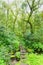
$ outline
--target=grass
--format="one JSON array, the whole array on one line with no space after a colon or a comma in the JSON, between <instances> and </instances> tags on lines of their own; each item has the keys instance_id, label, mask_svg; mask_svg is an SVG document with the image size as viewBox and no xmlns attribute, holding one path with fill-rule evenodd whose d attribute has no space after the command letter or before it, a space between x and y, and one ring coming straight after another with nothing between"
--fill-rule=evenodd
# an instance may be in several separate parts
<instances>
[{"instance_id":1,"label":"grass","mask_svg":"<svg viewBox=\"0 0 43 65\"><path fill-rule=\"evenodd\" d=\"M27 55L27 61L25 61L31 65L43 65L43 54L39 55L35 54L32 53L32 54Z\"/></svg>"},{"instance_id":2,"label":"grass","mask_svg":"<svg viewBox=\"0 0 43 65\"><path fill-rule=\"evenodd\" d=\"M23 60L23 63L30 65L43 65L43 54L38 55L33 53L29 54L26 54L26 58L27 59ZM15 65L20 65L21 61L20 59L20 61Z\"/></svg>"}]
</instances>

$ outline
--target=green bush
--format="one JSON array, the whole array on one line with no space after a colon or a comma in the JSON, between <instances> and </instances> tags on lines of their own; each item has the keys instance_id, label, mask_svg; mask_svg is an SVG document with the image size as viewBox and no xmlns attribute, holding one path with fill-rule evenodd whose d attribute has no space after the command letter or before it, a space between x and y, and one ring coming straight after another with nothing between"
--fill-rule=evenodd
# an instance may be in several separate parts
<instances>
[{"instance_id":1,"label":"green bush","mask_svg":"<svg viewBox=\"0 0 43 65\"><path fill-rule=\"evenodd\" d=\"M0 27L0 45L2 45L2 44L8 47L9 49L9 51L14 50L15 51L19 49L19 43L18 39L20 39L14 34L15 33L10 31L6 32L4 27Z\"/></svg>"},{"instance_id":2,"label":"green bush","mask_svg":"<svg viewBox=\"0 0 43 65\"><path fill-rule=\"evenodd\" d=\"M32 48L33 48L35 52L42 53L43 51L43 44L39 42L34 42L32 46Z\"/></svg>"},{"instance_id":3,"label":"green bush","mask_svg":"<svg viewBox=\"0 0 43 65\"><path fill-rule=\"evenodd\" d=\"M17 61L21 60L20 59L20 52L16 52L15 55Z\"/></svg>"},{"instance_id":4,"label":"green bush","mask_svg":"<svg viewBox=\"0 0 43 65\"><path fill-rule=\"evenodd\" d=\"M3 45L1 45L0 48L0 60L5 61L3 63L3 64L4 65L4 63L8 63L6 64L8 65L10 60L10 56L8 52L9 52L8 48ZM0 62L1 62L2 61L0 61Z\"/></svg>"},{"instance_id":5,"label":"green bush","mask_svg":"<svg viewBox=\"0 0 43 65\"><path fill-rule=\"evenodd\" d=\"M5 65L7 64L3 61L5 60L0 59L0 65Z\"/></svg>"},{"instance_id":6,"label":"green bush","mask_svg":"<svg viewBox=\"0 0 43 65\"><path fill-rule=\"evenodd\" d=\"M40 34L39 36L37 32L37 35L35 32L33 35L29 34L25 35L24 39L25 41L25 47L29 48L33 50L35 51L33 52L42 53L43 51L43 43L40 38ZM27 48L27 50L28 50L28 49Z\"/></svg>"},{"instance_id":7,"label":"green bush","mask_svg":"<svg viewBox=\"0 0 43 65\"><path fill-rule=\"evenodd\" d=\"M0 27L0 56L4 61L9 63L10 61L10 57L9 52L10 54L13 50L13 52L18 51L19 47L19 43L18 38L14 33L10 31L9 33L9 31L7 32L6 33L5 28L1 27ZM4 63L1 65L6 65ZM1 64L1 60L0 62Z\"/></svg>"}]
</instances>

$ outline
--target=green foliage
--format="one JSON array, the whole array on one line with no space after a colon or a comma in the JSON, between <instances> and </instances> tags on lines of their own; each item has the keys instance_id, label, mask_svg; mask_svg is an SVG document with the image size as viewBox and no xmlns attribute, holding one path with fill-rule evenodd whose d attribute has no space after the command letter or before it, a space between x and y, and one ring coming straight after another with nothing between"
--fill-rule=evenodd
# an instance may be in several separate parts
<instances>
[{"instance_id":1,"label":"green foliage","mask_svg":"<svg viewBox=\"0 0 43 65\"><path fill-rule=\"evenodd\" d=\"M5 65L7 64L3 61L5 60L0 59L0 65Z\"/></svg>"},{"instance_id":2,"label":"green foliage","mask_svg":"<svg viewBox=\"0 0 43 65\"><path fill-rule=\"evenodd\" d=\"M0 28L0 45L2 45L2 44L9 47L10 48L15 50L18 49L19 45L18 37L12 32L8 32L4 31L5 29Z\"/></svg>"},{"instance_id":3,"label":"green foliage","mask_svg":"<svg viewBox=\"0 0 43 65\"><path fill-rule=\"evenodd\" d=\"M28 55L25 56L27 56L27 60L24 62L31 65L42 65L43 64L43 60L42 57L43 59L43 54L39 55L32 53Z\"/></svg>"},{"instance_id":4,"label":"green foliage","mask_svg":"<svg viewBox=\"0 0 43 65\"><path fill-rule=\"evenodd\" d=\"M39 54L39 55L33 53L27 54L26 55L25 63L24 60L22 60L24 64L33 65L42 65L43 64L43 60L42 57L43 59L43 54ZM16 62L16 65L20 65L21 63L21 62L20 60L17 64Z\"/></svg>"},{"instance_id":5,"label":"green foliage","mask_svg":"<svg viewBox=\"0 0 43 65\"><path fill-rule=\"evenodd\" d=\"M32 46L35 51L35 52L42 53L43 51L43 44L39 42L34 42L33 45L34 46Z\"/></svg>"},{"instance_id":6,"label":"green foliage","mask_svg":"<svg viewBox=\"0 0 43 65\"><path fill-rule=\"evenodd\" d=\"M12 31L12 33L10 32L6 32L4 28L0 27L0 56L8 65L10 61L10 57L11 57L9 53L18 51L19 49L19 38L16 36L15 35Z\"/></svg>"},{"instance_id":7,"label":"green foliage","mask_svg":"<svg viewBox=\"0 0 43 65\"><path fill-rule=\"evenodd\" d=\"M0 62L2 59L3 63L3 64L7 65L5 63L9 64L10 59L10 55L8 54L9 50L8 52L8 47L6 47L3 45L1 45L0 48Z\"/></svg>"},{"instance_id":8,"label":"green foliage","mask_svg":"<svg viewBox=\"0 0 43 65\"><path fill-rule=\"evenodd\" d=\"M30 1L26 0L21 1L23 0L17 1L19 0L17 0L12 3L7 3L2 0L1 2L0 0L0 63L1 65L5 65L6 62L7 64L8 65L9 65L11 55L13 55L13 57L15 53L15 57L18 59L16 60L20 60L20 52L21 48L20 50L20 45L21 43L24 48L25 50L26 48L27 52L31 53L29 52L33 53L34 52L42 53L43 51L43 12L40 12L36 9L38 9L40 4L41 4L42 1L40 0L34 1L36 0L28 0ZM33 55L35 54L29 56L30 59L29 59L30 61L30 63L35 60L36 56L35 55L35 59ZM36 63L34 63L30 65L34 65L35 64L36 65ZM32 60L30 60L31 59L32 57ZM14 7L14 11L13 9Z\"/></svg>"},{"instance_id":9,"label":"green foliage","mask_svg":"<svg viewBox=\"0 0 43 65\"><path fill-rule=\"evenodd\" d=\"M20 52L16 52L15 56L17 60L20 60Z\"/></svg>"}]
</instances>

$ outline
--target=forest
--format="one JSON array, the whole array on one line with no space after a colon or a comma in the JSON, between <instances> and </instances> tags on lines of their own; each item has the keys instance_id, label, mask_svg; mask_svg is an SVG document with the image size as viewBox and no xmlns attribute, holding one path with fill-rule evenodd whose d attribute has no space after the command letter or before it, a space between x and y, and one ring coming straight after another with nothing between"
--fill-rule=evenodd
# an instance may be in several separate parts
<instances>
[{"instance_id":1,"label":"forest","mask_svg":"<svg viewBox=\"0 0 43 65\"><path fill-rule=\"evenodd\" d=\"M43 0L0 0L0 65L43 65Z\"/></svg>"}]
</instances>

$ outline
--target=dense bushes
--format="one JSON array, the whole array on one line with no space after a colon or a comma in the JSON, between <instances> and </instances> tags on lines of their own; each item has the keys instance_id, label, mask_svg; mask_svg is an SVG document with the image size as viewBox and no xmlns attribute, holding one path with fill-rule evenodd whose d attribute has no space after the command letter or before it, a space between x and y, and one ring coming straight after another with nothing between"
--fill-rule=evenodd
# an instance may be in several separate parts
<instances>
[{"instance_id":1,"label":"dense bushes","mask_svg":"<svg viewBox=\"0 0 43 65\"><path fill-rule=\"evenodd\" d=\"M19 39L14 33L10 31L11 32L7 31L9 32L6 32L4 27L0 27L0 58L3 59L4 62L2 63L7 62L5 63L9 64L10 58L11 56L9 55L13 53L12 52L14 53L19 50ZM1 64L4 65L6 64ZM1 63L1 59L0 61Z\"/></svg>"},{"instance_id":2,"label":"dense bushes","mask_svg":"<svg viewBox=\"0 0 43 65\"><path fill-rule=\"evenodd\" d=\"M10 55L8 53L9 51L7 46L1 45L0 48L0 62L2 59L4 65L6 62L6 65L8 65L10 60Z\"/></svg>"},{"instance_id":3,"label":"dense bushes","mask_svg":"<svg viewBox=\"0 0 43 65\"><path fill-rule=\"evenodd\" d=\"M10 60L10 56L9 56L9 53L13 54L12 53L14 54L14 53L16 53L16 56L15 56L17 60L20 60L20 52L17 51L21 51L19 50L19 44L22 44L25 48L27 50L27 52L37 52L37 53L42 53L43 52L43 44L40 42L36 40L32 40L34 38L35 39L35 37L33 37L29 34L29 36L28 35L27 36L25 35L25 37L21 37L21 38L18 36L15 35L14 32L11 32L11 31L6 32L4 27L0 27L0 50L1 52L0 52L1 55L3 55L1 56L3 58L3 60L7 61L7 60ZM6 55L6 54L8 54ZM2 49L1 49L2 48ZM4 53L4 54L3 54ZM2 56L3 56L3 57Z\"/></svg>"},{"instance_id":4,"label":"dense bushes","mask_svg":"<svg viewBox=\"0 0 43 65\"><path fill-rule=\"evenodd\" d=\"M8 46L8 48L13 49L15 50L13 51L18 50L19 46L19 39L14 33L10 31L11 32L8 31L7 33L4 28L3 30L1 26L0 29L0 45L2 45L2 44L6 46Z\"/></svg>"},{"instance_id":5,"label":"dense bushes","mask_svg":"<svg viewBox=\"0 0 43 65\"><path fill-rule=\"evenodd\" d=\"M43 44L40 42L35 42L32 44L32 49L33 47L34 51L38 53L42 53L43 51Z\"/></svg>"},{"instance_id":6,"label":"dense bushes","mask_svg":"<svg viewBox=\"0 0 43 65\"><path fill-rule=\"evenodd\" d=\"M31 44L27 44L29 45L27 49L29 52L30 50L28 50L29 47L31 50L31 51L31 53L33 49L33 52L42 53L43 53L43 44L39 42L34 42Z\"/></svg>"},{"instance_id":7,"label":"dense bushes","mask_svg":"<svg viewBox=\"0 0 43 65\"><path fill-rule=\"evenodd\" d=\"M3 61L5 60L0 59L0 65L5 65L7 64Z\"/></svg>"},{"instance_id":8,"label":"dense bushes","mask_svg":"<svg viewBox=\"0 0 43 65\"><path fill-rule=\"evenodd\" d=\"M43 42L41 40L39 35L36 36L35 34L31 35L32 34L27 35L29 34L25 35L24 39L25 41L25 46L28 51L29 52L33 52L42 53L43 51Z\"/></svg>"}]
</instances>

